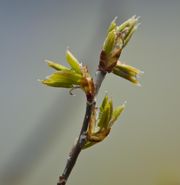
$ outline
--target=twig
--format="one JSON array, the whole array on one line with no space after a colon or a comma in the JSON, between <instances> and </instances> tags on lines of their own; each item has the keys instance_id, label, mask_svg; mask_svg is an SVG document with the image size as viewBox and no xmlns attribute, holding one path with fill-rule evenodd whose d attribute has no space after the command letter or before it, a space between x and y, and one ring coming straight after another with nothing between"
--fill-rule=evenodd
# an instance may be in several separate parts
<instances>
[{"instance_id":1,"label":"twig","mask_svg":"<svg viewBox=\"0 0 180 185\"><path fill-rule=\"evenodd\" d=\"M59 185L65 185L70 174L74 166L81 151L86 141L87 137L87 130L89 123L91 117L92 111L96 104L96 97L99 91L101 85L107 73L99 70L96 71L95 82L95 88L96 90L94 95L92 99L90 101L88 97L87 96L86 110L82 127L78 139L76 143L71 150L71 151L69 154L69 156L64 170L62 175L59 178L59 182L56 184Z\"/></svg>"},{"instance_id":2,"label":"twig","mask_svg":"<svg viewBox=\"0 0 180 185\"><path fill-rule=\"evenodd\" d=\"M41 81L43 84L54 87L71 88L70 92L72 95L72 90L75 88L81 88L86 95L86 110L84 119L82 127L78 138L76 143L73 147L70 153L63 173L59 178L57 185L65 185L72 170L82 149L89 147L103 140L109 133L113 124L117 119L120 115L124 109L124 104L114 109L112 101L106 95L100 107L100 113L96 121L96 98L102 83L107 73L113 73L116 75L128 80L134 84L139 85L138 76L141 72L140 70L134 67L125 64L120 62L119 59L122 50L126 45L129 41L138 26L138 17L133 16L122 24L118 26L116 23L116 18L112 21L108 29L107 35L100 54L100 58L94 81L88 72L87 67L82 65L73 55L68 49L66 52L66 59L70 66L70 68L54 62L48 60L48 65L57 71L46 78L46 79Z\"/></svg>"}]
</instances>

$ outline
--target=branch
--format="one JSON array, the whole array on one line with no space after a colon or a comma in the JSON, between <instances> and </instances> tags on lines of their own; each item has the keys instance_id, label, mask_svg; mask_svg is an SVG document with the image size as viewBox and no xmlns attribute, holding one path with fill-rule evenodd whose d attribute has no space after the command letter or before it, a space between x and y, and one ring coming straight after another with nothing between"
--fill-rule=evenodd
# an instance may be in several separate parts
<instances>
[{"instance_id":1,"label":"branch","mask_svg":"<svg viewBox=\"0 0 180 185\"><path fill-rule=\"evenodd\" d=\"M74 56L68 49L66 52L66 59L71 68L56 63L51 61L47 61L49 66L56 70L56 71L45 79L41 81L43 84L54 87L68 88L72 89L77 88L81 88L86 95L86 110L85 114L84 119L80 133L76 143L73 147L70 153L63 173L59 178L57 185L65 185L72 170L82 149L87 148L103 140L109 133L113 124L117 119L121 113L124 109L124 104L114 109L112 100L107 97L106 95L100 107L100 113L96 121L96 98L102 83L107 73L112 73L125 79L137 85L139 85L138 77L142 72L138 69L129 65L121 63L119 60L119 58L123 49L129 41L138 26L138 17L133 16L122 24L118 26L116 23L116 18L112 21L108 29L107 35L103 45L98 66L94 80L88 72L87 67L82 65Z\"/></svg>"},{"instance_id":2,"label":"branch","mask_svg":"<svg viewBox=\"0 0 180 185\"><path fill-rule=\"evenodd\" d=\"M82 127L78 139L76 143L71 150L71 151L69 154L69 156L64 170L62 175L59 178L59 183L58 181L57 185L65 185L72 170L82 149L87 139L87 131L93 108L95 107L96 103L96 97L99 91L101 85L105 77L106 73L98 70L96 71L95 82L95 88L96 90L94 95L91 101L87 100L89 99L87 98L86 106L86 110Z\"/></svg>"}]
</instances>

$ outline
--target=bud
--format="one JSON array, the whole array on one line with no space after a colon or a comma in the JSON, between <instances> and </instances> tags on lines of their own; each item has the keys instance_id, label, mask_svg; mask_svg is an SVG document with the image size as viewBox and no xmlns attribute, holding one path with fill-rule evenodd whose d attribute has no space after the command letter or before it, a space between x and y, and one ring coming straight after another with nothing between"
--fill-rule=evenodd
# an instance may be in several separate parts
<instances>
[{"instance_id":1,"label":"bud","mask_svg":"<svg viewBox=\"0 0 180 185\"><path fill-rule=\"evenodd\" d=\"M106 38L103 45L103 48L100 55L99 70L103 71L104 72L112 72L113 69L116 65L122 51L122 50L129 41L133 34L137 28L137 23L139 18L136 18L136 16L133 16L133 17L129 19L119 26L116 25L116 18L112 21L108 29L107 37Z\"/></svg>"},{"instance_id":2,"label":"bud","mask_svg":"<svg viewBox=\"0 0 180 185\"><path fill-rule=\"evenodd\" d=\"M82 78L83 76L81 83L81 87L84 91L86 94L86 98L87 96L88 101L91 101L93 97L95 92L95 88L93 79L90 75L88 71L86 66L82 66L81 70L82 72Z\"/></svg>"},{"instance_id":3,"label":"bud","mask_svg":"<svg viewBox=\"0 0 180 185\"><path fill-rule=\"evenodd\" d=\"M105 96L103 101L100 107L100 109L97 125L99 128L99 130L103 130L106 129L111 128L113 124L118 118L122 112L124 110L125 106L124 104L114 109L113 108L113 104L112 99L109 99L108 96Z\"/></svg>"},{"instance_id":4,"label":"bud","mask_svg":"<svg viewBox=\"0 0 180 185\"><path fill-rule=\"evenodd\" d=\"M140 17L136 17L135 15L133 16L129 19L119 26L118 26L117 30L122 34L122 38L124 42L123 47L127 46L126 45L129 41L133 34L137 29L139 25L138 22L138 21Z\"/></svg>"},{"instance_id":5,"label":"bud","mask_svg":"<svg viewBox=\"0 0 180 185\"><path fill-rule=\"evenodd\" d=\"M124 107L126 106L122 105L118 107L113 110L113 104L112 100L107 97L109 96L105 96L103 101L100 107L99 113L97 121L96 122L95 115L96 117L96 112L95 108L91 117L87 133L87 140L84 146L84 149L89 147L100 142L106 138L110 132L111 128L113 124L118 118L121 114L124 109Z\"/></svg>"},{"instance_id":6,"label":"bud","mask_svg":"<svg viewBox=\"0 0 180 185\"><path fill-rule=\"evenodd\" d=\"M67 50L66 55L67 62L68 62L71 68L66 67L60 64L47 60L48 65L57 71L49 76L44 80L40 80L43 84L54 87L68 88L72 88L76 87L80 88L85 92L88 99L89 100L91 100L94 94L95 90L94 83L92 78L88 72L87 68L86 66L82 66L69 50Z\"/></svg>"},{"instance_id":7,"label":"bud","mask_svg":"<svg viewBox=\"0 0 180 185\"><path fill-rule=\"evenodd\" d=\"M138 80L139 75L143 73L143 72L136 68L129 65L123 64L119 61L118 61L117 65L114 67L112 72L117 75L121 77L130 81L135 84L140 85L139 81Z\"/></svg>"}]
</instances>

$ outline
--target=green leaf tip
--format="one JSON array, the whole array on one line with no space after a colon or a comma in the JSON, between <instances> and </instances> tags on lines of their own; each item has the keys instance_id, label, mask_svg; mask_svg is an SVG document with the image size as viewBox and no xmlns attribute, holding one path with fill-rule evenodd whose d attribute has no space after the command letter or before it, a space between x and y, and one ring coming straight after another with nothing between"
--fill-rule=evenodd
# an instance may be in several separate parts
<instances>
[{"instance_id":1,"label":"green leaf tip","mask_svg":"<svg viewBox=\"0 0 180 185\"><path fill-rule=\"evenodd\" d=\"M108 33L115 29L117 25L116 24L117 17L116 16L110 24L108 29Z\"/></svg>"},{"instance_id":2,"label":"green leaf tip","mask_svg":"<svg viewBox=\"0 0 180 185\"><path fill-rule=\"evenodd\" d=\"M123 40L124 40L124 44L123 47L127 46L126 45L129 41L133 34L137 29L139 25L138 21L140 17L138 17L135 15L133 16L129 19L123 23L117 28L119 32L121 32Z\"/></svg>"}]
</instances>

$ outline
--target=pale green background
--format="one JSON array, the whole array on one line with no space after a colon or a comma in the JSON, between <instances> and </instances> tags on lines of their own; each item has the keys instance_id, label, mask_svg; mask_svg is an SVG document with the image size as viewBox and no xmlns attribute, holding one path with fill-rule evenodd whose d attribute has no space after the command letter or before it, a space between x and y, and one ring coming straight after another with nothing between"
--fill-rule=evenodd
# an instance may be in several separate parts
<instances>
[{"instance_id":1,"label":"pale green background","mask_svg":"<svg viewBox=\"0 0 180 185\"><path fill-rule=\"evenodd\" d=\"M69 180L67 185L107 185L111 184L132 185L180 185L180 179L180 79L179 75L180 67L180 1L176 0L143 0L101 0L97 1L79 0L0 0L0 138L0 185L55 185L59 175L63 169L70 149L81 127L85 106L85 98L81 92L76 91L76 97L70 96L66 90L45 87L36 81L51 73L51 71L43 61L45 59L52 59L65 65L65 50L68 45L73 52L83 63L88 65L91 73L95 71L98 61L99 54L105 35L107 27L112 19L117 15L119 24L136 13L140 17L142 24L122 54L121 60L146 71L141 80L142 87L137 87L124 80L112 75L108 75L100 92L98 102L102 101L105 91L113 98L115 106L127 100L126 110L121 118L114 127L108 139L88 150L82 152Z\"/></svg>"}]
</instances>

